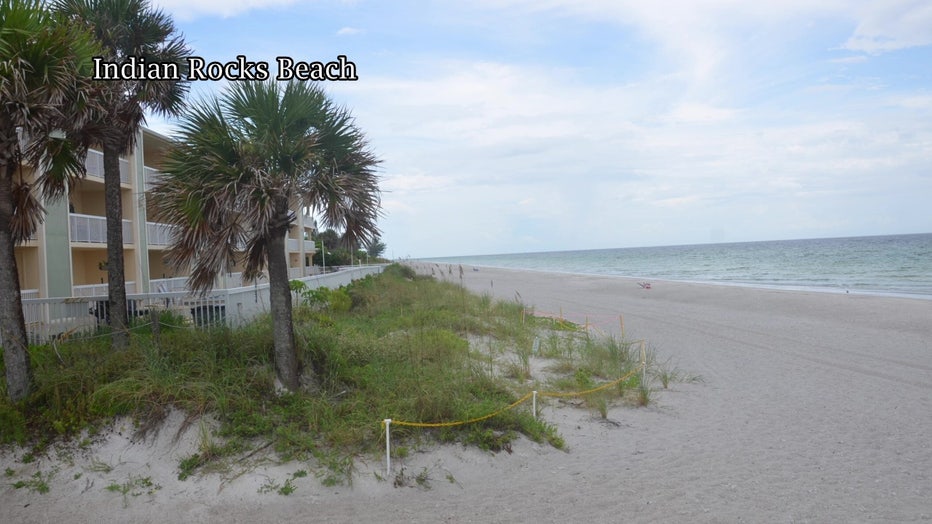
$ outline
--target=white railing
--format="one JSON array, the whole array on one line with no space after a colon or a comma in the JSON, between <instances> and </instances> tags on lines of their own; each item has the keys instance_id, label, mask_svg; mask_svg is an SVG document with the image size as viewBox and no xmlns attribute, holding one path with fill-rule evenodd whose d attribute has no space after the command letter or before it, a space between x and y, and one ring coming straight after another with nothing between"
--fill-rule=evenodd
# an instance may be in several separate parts
<instances>
[{"instance_id":1,"label":"white railing","mask_svg":"<svg viewBox=\"0 0 932 524\"><path fill-rule=\"evenodd\" d=\"M174 226L167 224L151 222L147 222L147 226L148 246L165 246L170 245L173 232L177 226Z\"/></svg>"},{"instance_id":2,"label":"white railing","mask_svg":"<svg viewBox=\"0 0 932 524\"><path fill-rule=\"evenodd\" d=\"M43 343L55 338L84 338L109 323L108 298L105 294L81 297L34 299L22 301L29 343ZM225 322L225 304L228 298L221 293L204 296L192 296L188 291L169 293L139 294L127 294L127 313L131 324L147 323L149 312L153 310L169 310L183 318L185 323L199 327Z\"/></svg>"},{"instance_id":3,"label":"white railing","mask_svg":"<svg viewBox=\"0 0 932 524\"><path fill-rule=\"evenodd\" d=\"M97 216L70 213L70 242L106 243L106 218ZM127 220L122 220L123 232L123 240L124 244L129 244L133 243L133 234L131 221Z\"/></svg>"},{"instance_id":4,"label":"white railing","mask_svg":"<svg viewBox=\"0 0 932 524\"><path fill-rule=\"evenodd\" d=\"M86 159L85 160L85 164L87 175L102 178L104 177L103 158L102 152L94 150L88 150Z\"/></svg>"},{"instance_id":5,"label":"white railing","mask_svg":"<svg viewBox=\"0 0 932 524\"><path fill-rule=\"evenodd\" d=\"M299 241L296 239L286 238L286 248L288 252L296 252L300 251Z\"/></svg>"},{"instance_id":6,"label":"white railing","mask_svg":"<svg viewBox=\"0 0 932 524\"><path fill-rule=\"evenodd\" d=\"M188 277L174 277L176 278L150 279L150 290L155 293L183 291L187 289L187 285Z\"/></svg>"},{"instance_id":7,"label":"white railing","mask_svg":"<svg viewBox=\"0 0 932 524\"><path fill-rule=\"evenodd\" d=\"M77 285L72 287L72 293L74 297L88 297L101 295L106 297L108 294L108 284L105 283L101 284ZM133 281L127 281L125 284L127 293L136 293L136 283Z\"/></svg>"},{"instance_id":8,"label":"white railing","mask_svg":"<svg viewBox=\"0 0 932 524\"><path fill-rule=\"evenodd\" d=\"M154 185L161 177L161 172L154 168L148 167L144 167L145 185L146 191L149 191Z\"/></svg>"},{"instance_id":9,"label":"white railing","mask_svg":"<svg viewBox=\"0 0 932 524\"><path fill-rule=\"evenodd\" d=\"M230 289L215 290L206 296L194 295L187 291L140 294L132 293L129 281L127 287L127 308L130 318L142 322L149 322L147 316L151 310L171 311L183 318L186 323L198 327L220 324L236 326L250 321L260 314L268 311L269 297L268 284ZM42 343L54 338L79 338L93 332L108 323L107 304L108 298L105 292L97 295L62 298L36 298L23 300L23 309L29 341L33 343ZM327 287L333 289L370 274L380 273L383 266L366 266L302 279L310 288Z\"/></svg>"},{"instance_id":10,"label":"white railing","mask_svg":"<svg viewBox=\"0 0 932 524\"><path fill-rule=\"evenodd\" d=\"M86 157L85 164L87 175L104 178L104 172L103 153L97 150L89 149ZM119 165L121 183L130 184L130 172L128 159L120 158Z\"/></svg>"},{"instance_id":11,"label":"white railing","mask_svg":"<svg viewBox=\"0 0 932 524\"><path fill-rule=\"evenodd\" d=\"M26 289L21 291L21 299L35 299L39 298L39 289Z\"/></svg>"},{"instance_id":12,"label":"white railing","mask_svg":"<svg viewBox=\"0 0 932 524\"><path fill-rule=\"evenodd\" d=\"M65 334L70 335L86 333L95 329L97 324L88 300L83 298L64 298L40 299L23 299L23 310L29 344L42 343ZM101 299L106 300L106 296Z\"/></svg>"},{"instance_id":13,"label":"white railing","mask_svg":"<svg viewBox=\"0 0 932 524\"><path fill-rule=\"evenodd\" d=\"M304 248L305 252L312 252L316 251L316 243L313 241L305 240L304 243Z\"/></svg>"}]
</instances>

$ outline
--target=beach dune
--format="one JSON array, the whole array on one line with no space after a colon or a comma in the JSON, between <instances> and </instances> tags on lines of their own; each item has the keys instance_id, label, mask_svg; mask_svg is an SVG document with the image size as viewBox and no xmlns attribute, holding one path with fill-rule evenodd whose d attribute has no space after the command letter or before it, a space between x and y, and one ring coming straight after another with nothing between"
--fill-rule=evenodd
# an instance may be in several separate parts
<instances>
[{"instance_id":1,"label":"beach dune","mask_svg":"<svg viewBox=\"0 0 932 524\"><path fill-rule=\"evenodd\" d=\"M352 487L325 488L310 478L290 497L256 494L256 480L240 479L219 489L215 480L195 479L180 483L164 478L162 491L150 500L125 506L99 492L41 497L6 488L0 490L0 513L19 521L179 521L268 522L294 518L301 521L528 522L820 522L915 521L932 518L932 301L849 294L835 294L654 281L649 289L625 278L464 267L461 280L468 289L506 300L519 299L536 311L592 325L605 332L633 339L645 339L661 361L703 381L673 384L665 391L659 383L648 408L612 407L607 415L615 424L604 423L587 410L551 404L542 415L558 427L569 448L565 452L521 439L507 455L450 445L415 453L402 464L411 472L428 471L431 489L395 487L374 477L384 464L362 461ZM459 268L420 263L419 271L460 283Z\"/></svg>"}]
</instances>

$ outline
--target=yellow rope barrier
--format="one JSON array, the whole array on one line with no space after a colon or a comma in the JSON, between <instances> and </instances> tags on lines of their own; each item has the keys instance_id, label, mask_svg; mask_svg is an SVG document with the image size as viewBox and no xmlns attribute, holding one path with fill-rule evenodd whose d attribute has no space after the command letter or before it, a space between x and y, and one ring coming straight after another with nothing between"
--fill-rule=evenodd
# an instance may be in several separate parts
<instances>
[{"instance_id":1,"label":"yellow rope barrier","mask_svg":"<svg viewBox=\"0 0 932 524\"><path fill-rule=\"evenodd\" d=\"M391 461L390 424L402 426L430 428L453 427L482 421L496 416L506 411L514 408L532 398L536 401L536 394L551 397L560 397L581 396L611 387L631 377L641 368L647 368L642 361L642 365L619 378L613 381L585 391L564 393L550 392L540 392L532 391L509 405L492 413L463 421L434 423L425 423L401 421L390 419L381 420L381 426L385 431L386 453L386 475L391 476Z\"/></svg>"},{"instance_id":2,"label":"yellow rope barrier","mask_svg":"<svg viewBox=\"0 0 932 524\"><path fill-rule=\"evenodd\" d=\"M392 424L397 425L415 427L450 427L477 422L491 418L517 406L526 401L532 397L532 393L528 393L513 403L495 412L479 417L463 421L435 423L423 423L399 421L392 419ZM382 424L384 425L384 420Z\"/></svg>"},{"instance_id":3,"label":"yellow rope barrier","mask_svg":"<svg viewBox=\"0 0 932 524\"><path fill-rule=\"evenodd\" d=\"M609 388L623 381L628 379L638 371L640 367L631 371L625 375L613 381L609 382L588 390L576 392L539 392L537 395L547 397L556 397L554 398L565 397L582 396Z\"/></svg>"},{"instance_id":4,"label":"yellow rope barrier","mask_svg":"<svg viewBox=\"0 0 932 524\"><path fill-rule=\"evenodd\" d=\"M451 427L478 422L494 417L506 411L514 408L532 398L535 392L530 392L511 404L489 414L482 416L462 421L429 423L400 421L391 419L391 424L402 426L432 428L447 427ZM538 392L538 396L551 397L565 397L582 396L609 388L632 377L641 368L639 367L622 376L622 377L588 390L575 392ZM385 424L383 420L382 423L383 428Z\"/></svg>"}]
</instances>

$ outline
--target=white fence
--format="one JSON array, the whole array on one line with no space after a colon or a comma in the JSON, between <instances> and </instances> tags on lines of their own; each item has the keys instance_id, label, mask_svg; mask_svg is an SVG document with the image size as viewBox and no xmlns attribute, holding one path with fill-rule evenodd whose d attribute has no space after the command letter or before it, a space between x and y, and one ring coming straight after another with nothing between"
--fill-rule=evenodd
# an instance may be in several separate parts
<instances>
[{"instance_id":1,"label":"white fence","mask_svg":"<svg viewBox=\"0 0 932 524\"><path fill-rule=\"evenodd\" d=\"M70 242L107 243L106 232L106 217L70 213ZM123 219L122 222L124 244L130 244L134 241L132 225L131 221Z\"/></svg>"},{"instance_id":2,"label":"white fence","mask_svg":"<svg viewBox=\"0 0 932 524\"><path fill-rule=\"evenodd\" d=\"M105 283L103 284L77 285L72 287L72 295L75 297L79 297L108 296L109 285ZM126 293L131 294L135 293L137 291L135 281L127 281L125 284Z\"/></svg>"},{"instance_id":3,"label":"white fence","mask_svg":"<svg viewBox=\"0 0 932 524\"><path fill-rule=\"evenodd\" d=\"M85 162L86 171L88 175L103 178L104 176L103 153L89 148ZM127 159L119 158L119 166L121 183L126 184L130 184L129 163Z\"/></svg>"},{"instance_id":4,"label":"white fence","mask_svg":"<svg viewBox=\"0 0 932 524\"><path fill-rule=\"evenodd\" d=\"M145 181L145 185L146 191L151 190L154 185L159 181L162 175L160 171L154 168L146 166L144 167Z\"/></svg>"},{"instance_id":5,"label":"white fence","mask_svg":"<svg viewBox=\"0 0 932 524\"><path fill-rule=\"evenodd\" d=\"M217 289L204 296L193 294L186 290L143 294L127 293L128 311L130 317L145 316L154 309L174 312L194 326L205 326L219 324L238 326L247 323L259 315L269 311L269 284L265 284L227 289ZM95 331L109 322L108 299L105 293L91 296L61 298L23 299L23 308L29 343L42 343L51 339L77 336ZM352 267L336 272L300 279L313 289L320 287L337 288L369 275L381 273L384 265Z\"/></svg>"},{"instance_id":6,"label":"white fence","mask_svg":"<svg viewBox=\"0 0 932 524\"><path fill-rule=\"evenodd\" d=\"M174 278L154 279L150 281L150 289L157 293L183 291L187 290L188 277L175 277Z\"/></svg>"},{"instance_id":7,"label":"white fence","mask_svg":"<svg viewBox=\"0 0 932 524\"><path fill-rule=\"evenodd\" d=\"M148 245L153 246L165 246L170 245L173 232L177 226L174 226L167 224L152 222L146 222L147 229Z\"/></svg>"}]
</instances>

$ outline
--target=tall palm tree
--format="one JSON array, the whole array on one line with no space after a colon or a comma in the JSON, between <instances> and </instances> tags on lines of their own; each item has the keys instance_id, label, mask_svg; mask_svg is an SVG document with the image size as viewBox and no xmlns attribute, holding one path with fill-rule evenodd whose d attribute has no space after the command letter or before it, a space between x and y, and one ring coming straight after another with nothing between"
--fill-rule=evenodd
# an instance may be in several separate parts
<instances>
[{"instance_id":1,"label":"tall palm tree","mask_svg":"<svg viewBox=\"0 0 932 524\"><path fill-rule=\"evenodd\" d=\"M163 166L163 176L152 192L154 209L159 220L180 226L165 257L170 264L185 269L192 268L189 284L194 290L209 291L217 275L228 270L237 262L244 263L243 278L254 280L267 268L273 329L275 370L279 380L289 391L299 387L299 366L295 346L284 237L297 218L292 210L308 207L321 213L325 225L343 227L352 215L370 218L356 226L355 235L370 239L379 233L374 221L379 212L380 198L375 170L378 161L347 110L334 105L318 85L307 83L244 82L234 84L221 96L196 103L182 119L176 145Z\"/></svg>"},{"instance_id":2,"label":"tall palm tree","mask_svg":"<svg viewBox=\"0 0 932 524\"><path fill-rule=\"evenodd\" d=\"M32 389L32 376L14 247L35 232L44 215L38 192L48 201L61 197L84 172L83 158L86 153L67 139L69 126L79 125L87 113L91 57L98 51L89 34L65 23L51 14L40 0L4 0L0 5L0 343L3 347L7 395L13 401L26 397ZM36 176L26 178L23 163L39 168Z\"/></svg>"},{"instance_id":3,"label":"tall palm tree","mask_svg":"<svg viewBox=\"0 0 932 524\"><path fill-rule=\"evenodd\" d=\"M178 115L183 108L188 83L184 78L189 50L182 37L176 31L171 17L160 10L153 8L148 0L56 0L54 8L92 31L103 48L103 58L109 63L123 63L131 58L148 63L175 63L183 74L180 79L139 80L133 79L102 81L99 96L103 110L84 128L83 145L96 145L102 148L106 215L109 317L113 332L112 344L116 350L128 346L128 330L122 224L123 214L120 181L119 157L133 148L139 130L144 121L145 110L164 115Z\"/></svg>"}]
</instances>

